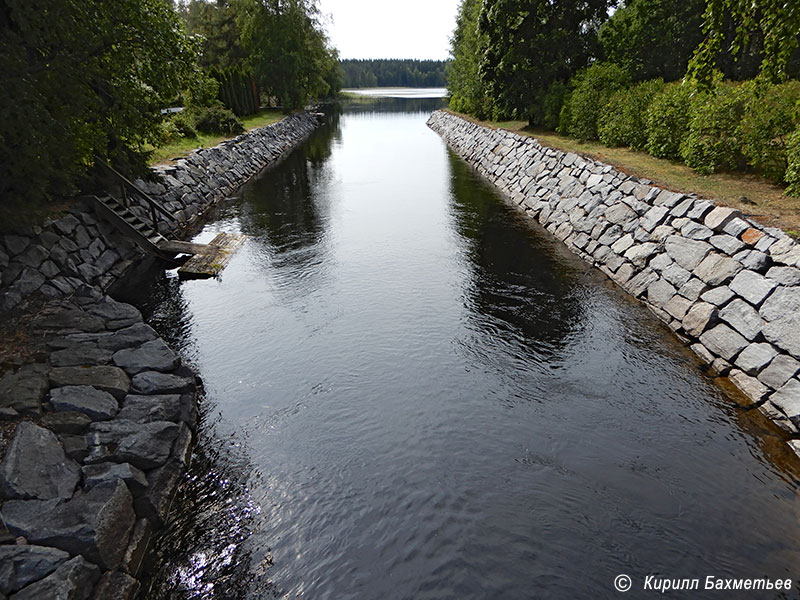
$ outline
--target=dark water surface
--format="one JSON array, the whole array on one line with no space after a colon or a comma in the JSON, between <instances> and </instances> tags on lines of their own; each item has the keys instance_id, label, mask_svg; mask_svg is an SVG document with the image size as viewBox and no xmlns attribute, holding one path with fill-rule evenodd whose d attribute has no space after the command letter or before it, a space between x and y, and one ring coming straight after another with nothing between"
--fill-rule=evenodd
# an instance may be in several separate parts
<instances>
[{"instance_id":1,"label":"dark water surface","mask_svg":"<svg viewBox=\"0 0 800 600\"><path fill-rule=\"evenodd\" d=\"M150 598L462 599L501 598L612 598L614 577L627 572L635 583L627 598L658 596L640 590L646 574L685 578L716 576L795 578L800 574L800 531L795 470L776 435L757 414L746 413L698 368L696 360L647 312L510 207L446 147L424 122L437 101L396 100L346 109L278 167L265 173L223 206L198 239L206 240L222 229L251 236L218 280L183 282L168 274L147 291L146 312L201 372L206 386L203 431L190 476L180 492L174 522L159 547ZM796 588L787 594L743 592L734 597L797 597ZM671 597L732 597L700 591Z\"/></svg>"}]
</instances>

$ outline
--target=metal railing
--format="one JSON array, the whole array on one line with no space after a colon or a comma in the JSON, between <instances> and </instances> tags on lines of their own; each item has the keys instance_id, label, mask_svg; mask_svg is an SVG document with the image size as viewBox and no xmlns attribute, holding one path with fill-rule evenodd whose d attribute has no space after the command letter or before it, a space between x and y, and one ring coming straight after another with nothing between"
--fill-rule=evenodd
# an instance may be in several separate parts
<instances>
[{"instance_id":1,"label":"metal railing","mask_svg":"<svg viewBox=\"0 0 800 600\"><path fill-rule=\"evenodd\" d=\"M102 165L117 178L120 189L121 196L120 200L125 207L131 209L134 205L134 198L138 199L137 205L148 210L152 225L154 231L159 232L157 214L159 213L169 222L173 224L177 224L177 219L160 203L140 189L123 175L100 158L96 157L98 163ZM132 191L132 196L128 194Z\"/></svg>"}]
</instances>

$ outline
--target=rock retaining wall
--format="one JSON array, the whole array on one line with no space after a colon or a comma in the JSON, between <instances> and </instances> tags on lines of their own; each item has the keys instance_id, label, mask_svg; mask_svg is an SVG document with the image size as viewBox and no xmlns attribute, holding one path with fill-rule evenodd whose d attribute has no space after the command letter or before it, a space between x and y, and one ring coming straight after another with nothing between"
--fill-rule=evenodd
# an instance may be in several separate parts
<instances>
[{"instance_id":1,"label":"rock retaining wall","mask_svg":"<svg viewBox=\"0 0 800 600\"><path fill-rule=\"evenodd\" d=\"M90 206L77 202L66 214L25 235L5 236L0 244L0 271L4 311L17 310L24 320L39 362L21 365L1 375L0 386L0 426L12 435L0 465L0 514L0 600L56 598L115 600L132 599L140 585L137 578L152 533L163 524L175 491L189 461L197 417L197 382L194 374L143 319L137 308L111 299L103 292L144 255L94 214ZM319 124L315 116L298 114L207 150L199 151L174 166L159 168L163 183L140 184L186 224L198 218L203 211L303 140ZM159 225L163 233L176 237L180 234L165 221Z\"/></svg>"},{"instance_id":2,"label":"rock retaining wall","mask_svg":"<svg viewBox=\"0 0 800 600\"><path fill-rule=\"evenodd\" d=\"M474 124L446 111L436 111L427 124L444 138L451 148L569 248L644 303L721 376L727 376L753 404L791 435L790 444L799 455L800 397L800 246L789 236L776 228L765 228L736 211L690 195L672 192L629 176L606 164L540 145L535 139Z\"/></svg>"}]
</instances>

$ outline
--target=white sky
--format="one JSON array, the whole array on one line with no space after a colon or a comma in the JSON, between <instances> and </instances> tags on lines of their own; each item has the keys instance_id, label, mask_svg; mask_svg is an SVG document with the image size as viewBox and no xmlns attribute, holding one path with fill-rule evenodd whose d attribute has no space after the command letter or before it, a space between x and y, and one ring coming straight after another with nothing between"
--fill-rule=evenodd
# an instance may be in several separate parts
<instances>
[{"instance_id":1,"label":"white sky","mask_svg":"<svg viewBox=\"0 0 800 600\"><path fill-rule=\"evenodd\" d=\"M449 38L453 31L459 0L317 0L328 35L334 46L339 49L340 58L404 58L445 60L449 53Z\"/></svg>"}]
</instances>

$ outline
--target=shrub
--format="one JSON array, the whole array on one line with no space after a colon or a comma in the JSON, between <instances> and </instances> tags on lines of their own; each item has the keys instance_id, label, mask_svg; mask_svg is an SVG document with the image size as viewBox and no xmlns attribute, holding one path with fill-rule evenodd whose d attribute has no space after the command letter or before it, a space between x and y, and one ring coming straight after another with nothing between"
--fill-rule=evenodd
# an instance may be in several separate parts
<instances>
[{"instance_id":1,"label":"shrub","mask_svg":"<svg viewBox=\"0 0 800 600\"><path fill-rule=\"evenodd\" d=\"M743 163L742 146L742 119L749 92L748 86L730 84L718 84L707 94L696 96L691 104L691 111L688 134L681 145L681 154L686 164L701 174L708 174L724 170L736 169Z\"/></svg>"},{"instance_id":2,"label":"shrub","mask_svg":"<svg viewBox=\"0 0 800 600\"><path fill-rule=\"evenodd\" d=\"M204 133L227 135L236 135L244 132L244 127L242 123L230 110L225 108L221 103L217 102L209 106L201 108L195 110L195 125L197 130Z\"/></svg>"},{"instance_id":3,"label":"shrub","mask_svg":"<svg viewBox=\"0 0 800 600\"><path fill-rule=\"evenodd\" d=\"M566 84L561 81L555 81L548 89L543 96L541 102L541 106L536 124L548 130L554 130L559 126L560 115L568 89Z\"/></svg>"},{"instance_id":4,"label":"shrub","mask_svg":"<svg viewBox=\"0 0 800 600\"><path fill-rule=\"evenodd\" d=\"M695 87L690 83L675 82L664 86L662 92L654 97L645 115L647 140L645 148L648 153L657 158L676 159L681 159L680 149L681 143L688 133L689 117L689 110L692 98L696 91Z\"/></svg>"},{"instance_id":5,"label":"shrub","mask_svg":"<svg viewBox=\"0 0 800 600\"><path fill-rule=\"evenodd\" d=\"M171 119L165 119L160 125L158 137L156 141L158 146L163 146L174 142L181 137L180 133Z\"/></svg>"},{"instance_id":6,"label":"shrub","mask_svg":"<svg viewBox=\"0 0 800 600\"><path fill-rule=\"evenodd\" d=\"M800 125L788 138L786 147L787 163L787 167L785 175L785 181L788 185L787 192L789 195L800 196Z\"/></svg>"},{"instance_id":7,"label":"shrub","mask_svg":"<svg viewBox=\"0 0 800 600\"><path fill-rule=\"evenodd\" d=\"M661 92L664 86L662 79L642 82L632 87L613 94L604 108L598 128L599 139L604 144L610 146L626 146L636 150L643 150L647 142L647 131L646 116L648 108L657 94Z\"/></svg>"},{"instance_id":8,"label":"shrub","mask_svg":"<svg viewBox=\"0 0 800 600\"><path fill-rule=\"evenodd\" d=\"M173 115L170 119L171 122L181 137L193 139L197 137L197 132L194 124L194 120L188 111L184 110Z\"/></svg>"},{"instance_id":9,"label":"shrub","mask_svg":"<svg viewBox=\"0 0 800 600\"><path fill-rule=\"evenodd\" d=\"M558 126L556 130L560 135L569 135L569 131L572 118L571 108L572 104L571 98L572 94L568 90L564 97L564 100L559 115Z\"/></svg>"},{"instance_id":10,"label":"shrub","mask_svg":"<svg viewBox=\"0 0 800 600\"><path fill-rule=\"evenodd\" d=\"M569 99L570 106L568 110L569 118L567 134L582 141L598 139L598 121L602 111L613 93L627 87L630 83L630 77L624 69L615 64L598 62L578 72L571 81L574 88Z\"/></svg>"},{"instance_id":11,"label":"shrub","mask_svg":"<svg viewBox=\"0 0 800 600\"><path fill-rule=\"evenodd\" d=\"M799 124L795 112L795 107L800 97L800 81L791 81L786 83L776 85L760 82L755 83L753 92L746 106L742 126L742 152L750 165L766 176L780 182L784 179L787 167L787 144L790 136Z\"/></svg>"}]
</instances>

